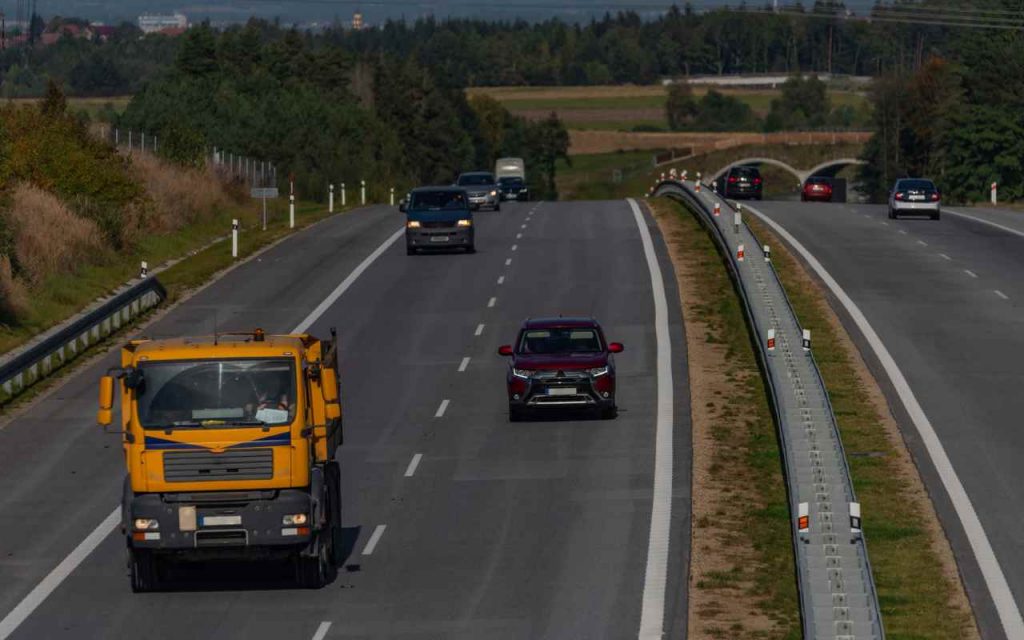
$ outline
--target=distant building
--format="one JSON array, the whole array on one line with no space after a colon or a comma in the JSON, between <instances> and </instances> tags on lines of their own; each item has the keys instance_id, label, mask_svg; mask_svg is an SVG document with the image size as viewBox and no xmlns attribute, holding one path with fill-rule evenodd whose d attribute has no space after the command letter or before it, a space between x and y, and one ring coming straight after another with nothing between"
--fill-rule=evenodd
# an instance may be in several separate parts
<instances>
[{"instance_id":1,"label":"distant building","mask_svg":"<svg viewBox=\"0 0 1024 640\"><path fill-rule=\"evenodd\" d=\"M145 33L150 33L161 32L165 30L183 30L187 28L188 24L187 18L184 14L176 13L171 15L155 14L145 14L138 17L138 27Z\"/></svg>"}]
</instances>

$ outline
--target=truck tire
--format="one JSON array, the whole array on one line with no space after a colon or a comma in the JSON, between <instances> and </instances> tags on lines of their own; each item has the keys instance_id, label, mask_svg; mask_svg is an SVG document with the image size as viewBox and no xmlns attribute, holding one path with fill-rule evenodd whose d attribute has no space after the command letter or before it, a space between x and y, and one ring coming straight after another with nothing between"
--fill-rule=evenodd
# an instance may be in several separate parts
<instances>
[{"instance_id":1,"label":"truck tire","mask_svg":"<svg viewBox=\"0 0 1024 640\"><path fill-rule=\"evenodd\" d=\"M161 580L160 572L162 563L151 550L135 549L128 547L128 559L132 591L136 593L142 593L160 590Z\"/></svg>"},{"instance_id":2,"label":"truck tire","mask_svg":"<svg viewBox=\"0 0 1024 640\"><path fill-rule=\"evenodd\" d=\"M295 568L296 580L300 587L310 589L319 589L325 586L330 579L331 565L328 546L323 539L324 534L320 533L316 542L317 554L311 557L300 552L295 554Z\"/></svg>"}]
</instances>

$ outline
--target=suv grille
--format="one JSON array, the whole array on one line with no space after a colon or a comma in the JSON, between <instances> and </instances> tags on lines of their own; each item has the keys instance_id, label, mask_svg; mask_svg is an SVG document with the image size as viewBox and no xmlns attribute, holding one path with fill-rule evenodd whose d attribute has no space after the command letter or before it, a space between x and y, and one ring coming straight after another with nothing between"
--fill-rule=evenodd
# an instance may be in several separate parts
<instances>
[{"instance_id":1,"label":"suv grille","mask_svg":"<svg viewBox=\"0 0 1024 640\"><path fill-rule=\"evenodd\" d=\"M447 228L455 226L454 222L446 221L422 221L420 225L424 228Z\"/></svg>"},{"instance_id":2,"label":"suv grille","mask_svg":"<svg viewBox=\"0 0 1024 640\"><path fill-rule=\"evenodd\" d=\"M191 482L237 480L254 480L271 479L273 475L273 448L263 448L230 450L220 454L204 451L177 451L165 452L163 457L165 482Z\"/></svg>"}]
</instances>

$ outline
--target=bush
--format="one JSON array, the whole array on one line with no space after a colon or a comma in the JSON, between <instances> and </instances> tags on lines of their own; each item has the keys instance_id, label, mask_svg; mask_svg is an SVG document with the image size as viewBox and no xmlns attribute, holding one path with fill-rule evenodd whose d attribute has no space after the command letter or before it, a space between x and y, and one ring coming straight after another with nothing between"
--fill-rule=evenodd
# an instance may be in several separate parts
<instances>
[{"instance_id":1,"label":"bush","mask_svg":"<svg viewBox=\"0 0 1024 640\"><path fill-rule=\"evenodd\" d=\"M184 167L200 168L205 165L205 157L206 141L202 133L194 128L176 121L160 131L158 154L162 157L174 163Z\"/></svg>"}]
</instances>

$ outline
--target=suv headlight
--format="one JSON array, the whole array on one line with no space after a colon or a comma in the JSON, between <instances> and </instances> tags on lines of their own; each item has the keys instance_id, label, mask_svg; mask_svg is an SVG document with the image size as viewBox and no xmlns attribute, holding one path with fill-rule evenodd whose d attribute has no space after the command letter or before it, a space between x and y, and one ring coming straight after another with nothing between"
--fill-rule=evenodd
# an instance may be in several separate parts
<instances>
[{"instance_id":1,"label":"suv headlight","mask_svg":"<svg viewBox=\"0 0 1024 640\"><path fill-rule=\"evenodd\" d=\"M495 196L497 195L497 191L496 190L492 190L490 193L491 196Z\"/></svg>"},{"instance_id":2,"label":"suv headlight","mask_svg":"<svg viewBox=\"0 0 1024 640\"><path fill-rule=\"evenodd\" d=\"M524 379L529 379L535 374L534 370L519 369L513 368L512 372L513 376Z\"/></svg>"},{"instance_id":3,"label":"suv headlight","mask_svg":"<svg viewBox=\"0 0 1024 640\"><path fill-rule=\"evenodd\" d=\"M590 368L590 375L596 378L608 374L609 370L608 366L602 366L604 367Z\"/></svg>"},{"instance_id":4,"label":"suv headlight","mask_svg":"<svg viewBox=\"0 0 1024 640\"><path fill-rule=\"evenodd\" d=\"M470 219L459 219L457 222L457 226L460 227L468 227L472 226L472 220Z\"/></svg>"},{"instance_id":5,"label":"suv headlight","mask_svg":"<svg viewBox=\"0 0 1024 640\"><path fill-rule=\"evenodd\" d=\"M420 228L422 224L418 221L412 220L407 222L407 228Z\"/></svg>"}]
</instances>

